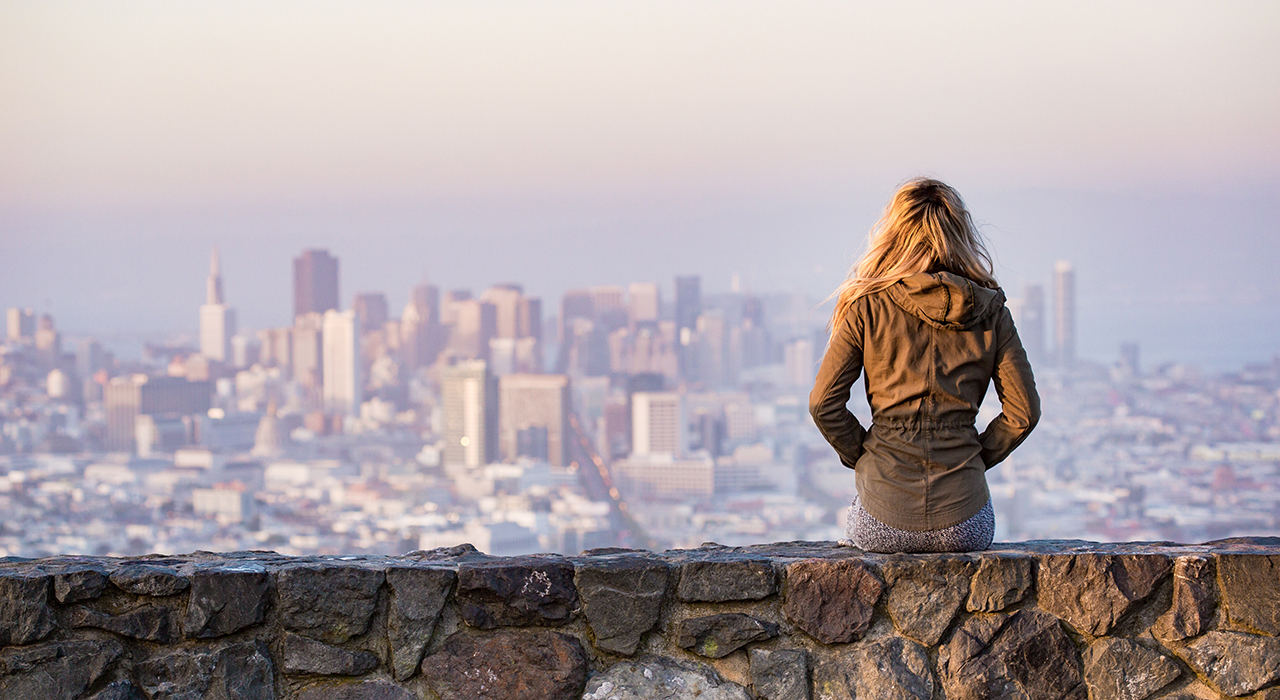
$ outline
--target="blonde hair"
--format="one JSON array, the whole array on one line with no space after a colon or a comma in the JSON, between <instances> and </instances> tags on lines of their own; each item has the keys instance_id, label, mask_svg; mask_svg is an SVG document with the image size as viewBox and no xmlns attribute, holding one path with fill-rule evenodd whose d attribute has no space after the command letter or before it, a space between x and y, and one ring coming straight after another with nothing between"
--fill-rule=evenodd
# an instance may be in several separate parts
<instances>
[{"instance_id":1,"label":"blonde hair","mask_svg":"<svg viewBox=\"0 0 1280 700\"><path fill-rule=\"evenodd\" d=\"M994 276L991 257L958 191L936 179L914 178L901 185L870 233L867 251L851 270L847 280L830 296L837 301L831 320L832 328L860 297L883 290L912 275L922 272L948 271L963 276L984 287L995 289L998 285Z\"/></svg>"}]
</instances>

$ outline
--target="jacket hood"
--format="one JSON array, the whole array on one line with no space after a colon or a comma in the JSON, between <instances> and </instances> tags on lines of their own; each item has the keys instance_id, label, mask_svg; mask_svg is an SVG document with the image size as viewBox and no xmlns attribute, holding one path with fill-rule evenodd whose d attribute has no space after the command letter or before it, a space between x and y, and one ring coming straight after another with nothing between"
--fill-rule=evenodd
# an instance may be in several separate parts
<instances>
[{"instance_id":1,"label":"jacket hood","mask_svg":"<svg viewBox=\"0 0 1280 700\"><path fill-rule=\"evenodd\" d=\"M933 273L918 273L904 279L887 289L890 299L906 311L937 328L951 330L962 330L980 322L1003 308L1005 301L1005 296L1001 289L988 289L964 277L945 271Z\"/></svg>"}]
</instances>

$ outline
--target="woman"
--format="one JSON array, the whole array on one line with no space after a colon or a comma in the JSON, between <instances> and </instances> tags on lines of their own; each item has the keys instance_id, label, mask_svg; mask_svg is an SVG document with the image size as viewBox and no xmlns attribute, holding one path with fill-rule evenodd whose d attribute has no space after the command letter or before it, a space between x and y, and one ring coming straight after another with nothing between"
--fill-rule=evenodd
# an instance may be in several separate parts
<instances>
[{"instance_id":1,"label":"woman","mask_svg":"<svg viewBox=\"0 0 1280 700\"><path fill-rule=\"evenodd\" d=\"M993 274L990 256L957 191L938 180L917 178L901 186L871 233L869 248L837 293L829 344L810 398L810 414L845 466L855 470L857 494L848 513L846 535L856 547L876 552L927 552L984 550L994 536L994 517L984 473L1008 456L1032 430L1040 415L1039 399L1028 360ZM867 431L846 408L851 387L862 372L874 420ZM974 423L978 409L993 380L1004 411L979 435Z\"/></svg>"}]
</instances>

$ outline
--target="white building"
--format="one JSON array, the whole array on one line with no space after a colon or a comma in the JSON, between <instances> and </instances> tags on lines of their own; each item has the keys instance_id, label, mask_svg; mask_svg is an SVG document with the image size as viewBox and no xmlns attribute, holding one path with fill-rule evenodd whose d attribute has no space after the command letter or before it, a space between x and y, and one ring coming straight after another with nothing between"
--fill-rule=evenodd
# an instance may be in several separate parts
<instances>
[{"instance_id":1,"label":"white building","mask_svg":"<svg viewBox=\"0 0 1280 700\"><path fill-rule=\"evenodd\" d=\"M484 466L492 457L491 443L495 438L496 422L495 399L492 382L485 361L474 360L461 362L443 369L441 375L444 416L443 434L444 440L443 458L446 466L462 466L472 469Z\"/></svg>"},{"instance_id":2,"label":"white building","mask_svg":"<svg viewBox=\"0 0 1280 700\"><path fill-rule=\"evenodd\" d=\"M210 272L207 283L206 303L200 307L200 345L201 353L208 358L220 362L227 362L231 356L231 340L236 331L236 313L224 303L218 251L216 247L212 251Z\"/></svg>"},{"instance_id":3,"label":"white building","mask_svg":"<svg viewBox=\"0 0 1280 700\"><path fill-rule=\"evenodd\" d=\"M634 283L629 286L628 292L629 302L629 315L632 323L647 322L655 322L659 321L660 299L658 284L652 283Z\"/></svg>"},{"instance_id":4,"label":"white building","mask_svg":"<svg viewBox=\"0 0 1280 700\"><path fill-rule=\"evenodd\" d=\"M663 454L679 457L684 454L686 446L685 414L682 396L674 392L638 392L632 395L632 456L641 456L656 454Z\"/></svg>"},{"instance_id":5,"label":"white building","mask_svg":"<svg viewBox=\"0 0 1280 700\"><path fill-rule=\"evenodd\" d=\"M326 410L342 413L348 415L355 415L362 400L363 387L359 349L359 318L353 310L344 311L329 310L324 313L322 346L323 362L322 397Z\"/></svg>"},{"instance_id":6,"label":"white building","mask_svg":"<svg viewBox=\"0 0 1280 700\"><path fill-rule=\"evenodd\" d=\"M668 454L633 455L628 458L614 462L612 470L620 488L627 496L646 500L691 499L707 499L713 495L715 488L715 462L705 454L689 459L677 459Z\"/></svg>"}]
</instances>

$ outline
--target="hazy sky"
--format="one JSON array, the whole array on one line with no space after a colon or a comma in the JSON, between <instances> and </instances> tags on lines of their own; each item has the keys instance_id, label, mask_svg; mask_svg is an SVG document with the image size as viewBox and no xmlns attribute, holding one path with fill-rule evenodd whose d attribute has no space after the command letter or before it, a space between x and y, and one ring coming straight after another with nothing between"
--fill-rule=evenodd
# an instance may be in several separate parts
<instances>
[{"instance_id":1,"label":"hazy sky","mask_svg":"<svg viewBox=\"0 0 1280 700\"><path fill-rule=\"evenodd\" d=\"M450 287L516 280L555 301L567 287L704 273L709 290L724 289L735 270L756 287L823 292L838 283L885 199L900 179L935 174L960 187L993 241L1006 287L1047 280L1053 259L1072 258L1080 269L1083 304L1263 300L1280 295L1273 267L1280 254L1280 4L1273 2L604 2L40 2L0 2L0 303L49 310L68 328L86 330L194 329L210 245L222 245L227 292L246 326L288 321L290 259L304 246L327 246L342 259L342 295L380 289L402 305L410 285L426 275Z\"/></svg>"}]
</instances>

